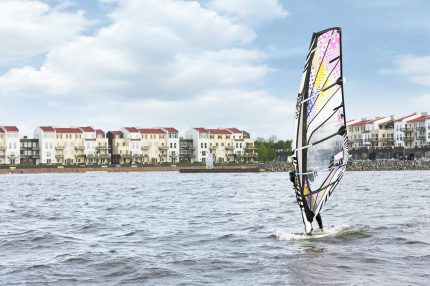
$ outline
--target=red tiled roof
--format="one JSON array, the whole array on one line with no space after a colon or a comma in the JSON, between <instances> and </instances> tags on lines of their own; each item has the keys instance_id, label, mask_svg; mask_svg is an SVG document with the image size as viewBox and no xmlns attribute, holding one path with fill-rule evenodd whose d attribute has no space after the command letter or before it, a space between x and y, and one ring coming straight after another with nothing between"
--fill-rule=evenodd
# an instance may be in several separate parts
<instances>
[{"instance_id":1,"label":"red tiled roof","mask_svg":"<svg viewBox=\"0 0 430 286\"><path fill-rule=\"evenodd\" d=\"M161 130L163 129L155 128L143 128L138 131L142 134L165 134L165 131Z\"/></svg>"},{"instance_id":2,"label":"red tiled roof","mask_svg":"<svg viewBox=\"0 0 430 286\"><path fill-rule=\"evenodd\" d=\"M0 125L0 133L4 133L3 127L2 129Z\"/></svg>"},{"instance_id":3,"label":"red tiled roof","mask_svg":"<svg viewBox=\"0 0 430 286\"><path fill-rule=\"evenodd\" d=\"M243 132L236 128L228 128L228 130L229 130L233 133L241 133Z\"/></svg>"},{"instance_id":4,"label":"red tiled roof","mask_svg":"<svg viewBox=\"0 0 430 286\"><path fill-rule=\"evenodd\" d=\"M414 122L423 121L425 120L427 116L423 115L424 116L421 116L411 120L406 121L408 122Z\"/></svg>"},{"instance_id":5,"label":"red tiled roof","mask_svg":"<svg viewBox=\"0 0 430 286\"><path fill-rule=\"evenodd\" d=\"M139 132L139 130L137 128L133 127L124 127L124 129L125 129L129 132Z\"/></svg>"},{"instance_id":6,"label":"red tiled roof","mask_svg":"<svg viewBox=\"0 0 430 286\"><path fill-rule=\"evenodd\" d=\"M53 127L49 126L39 126L40 129L45 132L55 132L55 129Z\"/></svg>"},{"instance_id":7,"label":"red tiled roof","mask_svg":"<svg viewBox=\"0 0 430 286\"><path fill-rule=\"evenodd\" d=\"M412 114L410 114L410 115L399 118L394 121L398 122L396 121L401 121L405 119L414 115L416 115L416 113Z\"/></svg>"},{"instance_id":8,"label":"red tiled roof","mask_svg":"<svg viewBox=\"0 0 430 286\"><path fill-rule=\"evenodd\" d=\"M55 128L56 133L82 133L82 131L78 128Z\"/></svg>"},{"instance_id":9,"label":"red tiled roof","mask_svg":"<svg viewBox=\"0 0 430 286\"><path fill-rule=\"evenodd\" d=\"M117 135L121 135L122 137L123 133L120 131L111 131L112 134Z\"/></svg>"},{"instance_id":10,"label":"red tiled roof","mask_svg":"<svg viewBox=\"0 0 430 286\"><path fill-rule=\"evenodd\" d=\"M20 130L15 126L3 126L3 129L8 132L17 132Z\"/></svg>"},{"instance_id":11,"label":"red tiled roof","mask_svg":"<svg viewBox=\"0 0 430 286\"><path fill-rule=\"evenodd\" d=\"M80 129L84 132L95 132L95 130L91 127L87 126L89 127L80 127Z\"/></svg>"},{"instance_id":12,"label":"red tiled roof","mask_svg":"<svg viewBox=\"0 0 430 286\"><path fill-rule=\"evenodd\" d=\"M210 134L231 134L231 132L225 129L206 129L208 130Z\"/></svg>"},{"instance_id":13,"label":"red tiled roof","mask_svg":"<svg viewBox=\"0 0 430 286\"><path fill-rule=\"evenodd\" d=\"M104 135L105 134L103 130L99 129L96 129L96 133L97 135L102 134Z\"/></svg>"},{"instance_id":14,"label":"red tiled roof","mask_svg":"<svg viewBox=\"0 0 430 286\"><path fill-rule=\"evenodd\" d=\"M204 128L194 128L195 130L201 133L209 133L207 132L209 131Z\"/></svg>"},{"instance_id":15,"label":"red tiled roof","mask_svg":"<svg viewBox=\"0 0 430 286\"><path fill-rule=\"evenodd\" d=\"M424 118L426 119L430 119L430 115L429 115Z\"/></svg>"},{"instance_id":16,"label":"red tiled roof","mask_svg":"<svg viewBox=\"0 0 430 286\"><path fill-rule=\"evenodd\" d=\"M370 123L371 123L375 120L364 120L357 122L350 125L351 126L360 126Z\"/></svg>"},{"instance_id":17,"label":"red tiled roof","mask_svg":"<svg viewBox=\"0 0 430 286\"><path fill-rule=\"evenodd\" d=\"M164 129L171 133L178 133L178 130L174 129L176 128L171 127L168 127L164 128Z\"/></svg>"}]
</instances>

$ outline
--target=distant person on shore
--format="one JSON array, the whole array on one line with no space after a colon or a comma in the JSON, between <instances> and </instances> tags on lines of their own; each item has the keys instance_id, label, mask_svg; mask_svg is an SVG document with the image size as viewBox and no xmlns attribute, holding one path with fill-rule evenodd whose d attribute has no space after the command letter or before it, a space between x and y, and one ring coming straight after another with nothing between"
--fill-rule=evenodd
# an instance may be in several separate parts
<instances>
[{"instance_id":1,"label":"distant person on shore","mask_svg":"<svg viewBox=\"0 0 430 286\"><path fill-rule=\"evenodd\" d=\"M299 206L304 209L306 216L307 219L311 224L313 221L314 216L316 220L321 231L323 231L323 226L322 219L320 213L319 213L315 216L314 212L311 211L308 206L303 197L300 199L304 202L303 203L302 205L299 200L300 200L298 196L296 196ZM293 184L295 189L297 190L298 186L297 187L296 176L295 171L291 171L289 174L290 178L290 180ZM313 233L313 229L310 230L312 231L308 234L312 234Z\"/></svg>"}]
</instances>

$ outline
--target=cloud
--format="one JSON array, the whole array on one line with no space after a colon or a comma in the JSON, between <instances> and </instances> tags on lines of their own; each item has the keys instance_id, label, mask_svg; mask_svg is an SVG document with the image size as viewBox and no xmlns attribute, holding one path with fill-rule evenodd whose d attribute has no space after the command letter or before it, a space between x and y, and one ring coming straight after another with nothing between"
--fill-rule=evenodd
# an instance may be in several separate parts
<instances>
[{"instance_id":1,"label":"cloud","mask_svg":"<svg viewBox=\"0 0 430 286\"><path fill-rule=\"evenodd\" d=\"M399 55L394 59L394 63L395 67L391 68L387 68L380 70L380 73L385 74L392 74L396 75L413 83L420 85L426 86L430 86L430 56L403 55Z\"/></svg>"},{"instance_id":2,"label":"cloud","mask_svg":"<svg viewBox=\"0 0 430 286\"><path fill-rule=\"evenodd\" d=\"M85 18L82 11L74 12L65 12L58 8L52 8L47 4L40 1L7 1L0 1L0 38L3 39L0 48L0 65L4 65L17 60L23 61L23 58L27 58L48 52L50 50L78 37L87 27L89 23Z\"/></svg>"},{"instance_id":3,"label":"cloud","mask_svg":"<svg viewBox=\"0 0 430 286\"><path fill-rule=\"evenodd\" d=\"M50 49L40 67L29 66L13 68L0 76L0 95L9 105L13 98L22 97L22 102L33 102L31 119L9 113L10 108L6 106L1 107L6 116L14 116L25 124L75 125L88 124L104 128L118 128L122 125L139 125L146 126L175 125L179 128L201 125L208 126L236 126L262 135L275 133L288 134L286 118L291 118L294 105L271 96L264 88L266 76L273 71L266 62L268 56L265 51L253 47L257 34L249 23L222 13L211 5L205 6L195 1L149 0L117 1L114 11L109 15L110 23L91 34L83 35L47 46L43 49ZM266 20L286 16L285 12L277 1L268 1L268 5L261 2L251 2L246 15L256 14L258 6L269 14L261 19ZM35 14L45 16L58 12L43 4L44 11ZM31 110L27 107L21 110Z\"/></svg>"},{"instance_id":4,"label":"cloud","mask_svg":"<svg viewBox=\"0 0 430 286\"><path fill-rule=\"evenodd\" d=\"M267 21L275 19L281 17L286 17L288 13L277 0L234 0L236 1L228 0L213 0L209 1L209 7L210 7L224 14L235 18L242 21L252 22Z\"/></svg>"}]
</instances>

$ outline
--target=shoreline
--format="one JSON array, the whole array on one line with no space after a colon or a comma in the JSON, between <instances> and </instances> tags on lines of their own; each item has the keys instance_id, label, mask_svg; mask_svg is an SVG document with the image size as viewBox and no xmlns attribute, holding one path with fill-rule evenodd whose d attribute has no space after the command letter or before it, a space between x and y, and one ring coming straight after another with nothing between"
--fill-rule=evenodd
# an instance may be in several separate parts
<instances>
[{"instance_id":1,"label":"shoreline","mask_svg":"<svg viewBox=\"0 0 430 286\"><path fill-rule=\"evenodd\" d=\"M15 174L30 174L53 173L76 173L99 172L179 172L180 169L200 169L205 167L201 165L171 165L169 166L123 166L119 167L113 166L88 166L90 167L82 166L65 166L67 167L60 166L42 167L20 166L14 166L15 170L12 173ZM389 160L379 160L373 161L368 160L364 161L350 161L347 166L347 171L387 171L416 170L430 170L430 161L425 161L415 160L411 161ZM227 165L215 166L215 168L224 169L251 168L260 167L261 172L288 172L294 169L292 163L284 162L269 162L271 163L257 164L235 165ZM11 174L11 169L6 167L0 169L0 174Z\"/></svg>"}]
</instances>

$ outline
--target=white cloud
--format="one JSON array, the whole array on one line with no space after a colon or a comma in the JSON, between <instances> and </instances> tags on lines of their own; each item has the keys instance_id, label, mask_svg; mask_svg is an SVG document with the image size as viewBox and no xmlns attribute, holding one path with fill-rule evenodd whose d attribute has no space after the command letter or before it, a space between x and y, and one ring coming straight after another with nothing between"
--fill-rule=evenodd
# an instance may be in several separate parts
<instances>
[{"instance_id":1,"label":"white cloud","mask_svg":"<svg viewBox=\"0 0 430 286\"><path fill-rule=\"evenodd\" d=\"M72 13L68 12L64 12L60 9L52 8L47 4L40 1L9 1L0 1L0 37L2 40L0 47L0 64L6 64L19 58L22 62L22 58L35 56L44 53L69 41L77 38L81 32L85 30L89 23L85 18L82 11Z\"/></svg>"},{"instance_id":2,"label":"white cloud","mask_svg":"<svg viewBox=\"0 0 430 286\"><path fill-rule=\"evenodd\" d=\"M238 19L239 20L250 22L266 21L281 17L286 17L288 13L277 0L209 0L209 6L216 10L220 12Z\"/></svg>"},{"instance_id":3,"label":"white cloud","mask_svg":"<svg viewBox=\"0 0 430 286\"><path fill-rule=\"evenodd\" d=\"M53 112L56 124L78 125L91 124L105 128L119 128L118 124L150 126L159 125L176 125L180 128L198 125L213 126L235 126L246 129L259 135L286 134L289 121L284 118L292 118L293 104L274 98L264 91L265 76L272 71L265 62L267 58L266 53L251 46L257 35L249 23L225 15L211 6L206 7L195 1L151 0L117 1L116 10L110 16L112 22L92 35L82 35L75 39L66 41L51 48L40 68L31 67L15 68L0 76L0 96L10 98L21 96L38 99L37 104L43 115L32 114L31 124L52 124L52 121L35 123L34 119L47 120L49 112ZM287 15L276 1L269 1L268 7L254 1L247 13L251 16L255 7L265 8L271 19ZM54 12L44 6L44 11L35 14L47 15Z\"/></svg>"},{"instance_id":4,"label":"white cloud","mask_svg":"<svg viewBox=\"0 0 430 286\"><path fill-rule=\"evenodd\" d=\"M401 55L396 57L394 61L395 67L391 68L382 69L381 72L383 74L394 74L399 76L413 83L426 86L430 86L430 56L403 55Z\"/></svg>"}]
</instances>

